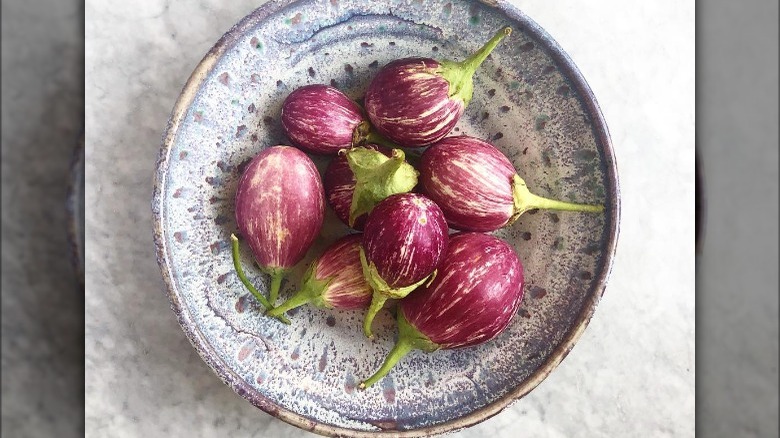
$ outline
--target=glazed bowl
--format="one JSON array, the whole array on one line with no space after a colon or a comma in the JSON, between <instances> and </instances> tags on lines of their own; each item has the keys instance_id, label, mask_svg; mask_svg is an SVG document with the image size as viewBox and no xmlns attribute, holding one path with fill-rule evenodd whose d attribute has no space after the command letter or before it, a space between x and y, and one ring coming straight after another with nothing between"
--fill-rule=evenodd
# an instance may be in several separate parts
<instances>
[{"instance_id":1,"label":"glazed bowl","mask_svg":"<svg viewBox=\"0 0 780 438\"><path fill-rule=\"evenodd\" d=\"M593 94L572 61L545 31L507 1L285 1L266 3L230 29L206 55L187 81L169 120L158 161L152 205L157 256L173 310L194 348L224 382L255 406L299 428L330 436L427 436L461 429L493 416L537 386L571 350L591 318L607 282L618 234L619 194L616 167L607 128ZM386 379L362 392L356 388L361 379L371 375L394 344L395 327L389 311L382 311L375 322L375 342L366 341L361 330L362 313L303 307L291 313L289 327L267 317L238 279L231 262L230 235L236 231L233 207L237 181L246 163L265 147L289 143L279 124L280 108L285 97L298 86L315 83L332 84L358 101L378 68L394 59L410 56L462 59L507 24L514 30L483 65L474 78L474 97L453 134L468 134L490 140L510 158L531 189L542 196L606 205L603 214L536 212L495 233L513 245L525 267L526 286L522 307L504 334L481 346L429 354L414 352L400 362ZM295 290L306 265L330 243L349 231L328 209L324 229L311 250L283 284L282 298ZM245 247L241 254L249 279L264 292L270 280L253 264ZM329 160L313 157L321 172Z\"/></svg>"}]
</instances>

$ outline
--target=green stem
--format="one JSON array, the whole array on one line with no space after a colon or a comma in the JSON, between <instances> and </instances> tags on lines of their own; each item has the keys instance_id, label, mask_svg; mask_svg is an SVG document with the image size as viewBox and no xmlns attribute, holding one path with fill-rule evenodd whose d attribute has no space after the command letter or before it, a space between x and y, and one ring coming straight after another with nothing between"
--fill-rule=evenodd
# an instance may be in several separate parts
<instances>
[{"instance_id":1,"label":"green stem","mask_svg":"<svg viewBox=\"0 0 780 438\"><path fill-rule=\"evenodd\" d=\"M284 275L283 271L279 270L278 271L274 271L270 274L271 278L271 282L269 296L269 301L271 304L273 306L277 300L282 279L283 279Z\"/></svg>"},{"instance_id":2,"label":"green stem","mask_svg":"<svg viewBox=\"0 0 780 438\"><path fill-rule=\"evenodd\" d=\"M239 259L239 242L237 237L235 234L231 234L232 256L235 269L239 278L244 285L257 300L268 311L273 309L273 307L267 299L250 283L241 266ZM286 324L290 324L290 321L286 317L282 316L277 318L282 322Z\"/></svg>"},{"instance_id":3,"label":"green stem","mask_svg":"<svg viewBox=\"0 0 780 438\"><path fill-rule=\"evenodd\" d=\"M531 193L525 182L519 175L515 175L513 179L512 185L514 201L514 213L507 226L515 221L524 213L530 210L539 209L566 211L573 211L598 213L603 212L604 208L602 205L591 205L572 203L545 198Z\"/></svg>"},{"instance_id":4,"label":"green stem","mask_svg":"<svg viewBox=\"0 0 780 438\"><path fill-rule=\"evenodd\" d=\"M359 384L359 389L363 390L377 382L386 376L396 364L401 359L415 348L410 340L403 338L399 338L391 351L388 355L380 368L370 377Z\"/></svg>"},{"instance_id":5,"label":"green stem","mask_svg":"<svg viewBox=\"0 0 780 438\"><path fill-rule=\"evenodd\" d=\"M290 298L279 306L278 306L267 312L268 316L278 316L283 314L288 311L301 306L310 302L314 299L314 297L310 288L304 286L302 289L297 292Z\"/></svg>"},{"instance_id":6,"label":"green stem","mask_svg":"<svg viewBox=\"0 0 780 438\"><path fill-rule=\"evenodd\" d=\"M458 62L447 60L440 61L440 67L437 73L449 82L449 97L452 99L461 99L467 107L473 95L473 82L472 77L476 71L488 56L505 37L511 34L512 31L510 27L505 27L500 30L483 46L476 52L464 61Z\"/></svg>"},{"instance_id":7,"label":"green stem","mask_svg":"<svg viewBox=\"0 0 780 438\"><path fill-rule=\"evenodd\" d=\"M402 310L399 309L397 318L398 332L398 339L394 347L388 355L380 368L370 377L359 384L359 389L363 390L377 382L387 375L397 362L412 350L417 349L427 352L438 350L440 346L429 339L408 322Z\"/></svg>"},{"instance_id":8,"label":"green stem","mask_svg":"<svg viewBox=\"0 0 780 438\"><path fill-rule=\"evenodd\" d=\"M489 55L505 37L511 35L512 29L507 26L498 31L489 41L470 57L460 63L462 67L465 76L470 78Z\"/></svg>"},{"instance_id":9,"label":"green stem","mask_svg":"<svg viewBox=\"0 0 780 438\"><path fill-rule=\"evenodd\" d=\"M363 324L363 329L365 336L370 339L374 338L371 328L373 321L380 310L381 310L388 298L384 295L376 291L375 290L372 297L372 301L369 308L366 313Z\"/></svg>"}]
</instances>

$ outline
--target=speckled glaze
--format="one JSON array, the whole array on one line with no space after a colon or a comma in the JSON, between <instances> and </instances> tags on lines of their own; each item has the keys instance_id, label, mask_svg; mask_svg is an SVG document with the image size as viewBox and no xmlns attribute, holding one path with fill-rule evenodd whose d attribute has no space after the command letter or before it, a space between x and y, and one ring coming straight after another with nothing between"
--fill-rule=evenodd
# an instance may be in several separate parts
<instances>
[{"instance_id":1,"label":"speckled glaze","mask_svg":"<svg viewBox=\"0 0 780 438\"><path fill-rule=\"evenodd\" d=\"M604 119L584 79L554 40L520 11L502 1L395 1L379 2L335 1L274 1L258 9L225 34L193 72L175 106L162 143L154 187L153 208L157 254L174 313L197 351L221 379L257 407L303 429L330 436L427 436L461 429L493 416L538 385L566 356L586 327L603 292L612 263L618 232L619 196L614 155ZM562 200L589 199L607 206L603 214L525 214L512 226L494 233L513 245L525 267L525 296L517 315L503 334L479 346L433 353L411 352L390 377L364 391L355 390L359 379L374 372L393 345L395 332L389 312L381 312L374 324L374 343L363 337L360 312L324 310L306 306L290 314L290 327L265 317L234 273L230 252L230 234L235 231L233 200L242 165L267 146L287 143L278 120L282 102L291 91L304 84L331 83L358 100L377 68L395 59L412 56L459 59L474 51L504 24L515 30L491 55L474 76L474 96L454 131L491 140L524 176L528 185ZM282 298L294 290L309 261L332 242L349 231L328 209L325 224L309 255L286 277ZM268 277L247 264L247 273L261 291L268 287ZM328 161L314 158L321 172Z\"/></svg>"},{"instance_id":2,"label":"speckled glaze","mask_svg":"<svg viewBox=\"0 0 780 438\"><path fill-rule=\"evenodd\" d=\"M72 261L75 268L80 282L83 287L84 283L84 256L85 240L84 217L85 194L84 190L85 170L84 162L85 156L85 150L84 135L82 134L75 149L71 163L70 178L68 189L67 202L67 208L69 216L68 239L71 252Z\"/></svg>"}]
</instances>

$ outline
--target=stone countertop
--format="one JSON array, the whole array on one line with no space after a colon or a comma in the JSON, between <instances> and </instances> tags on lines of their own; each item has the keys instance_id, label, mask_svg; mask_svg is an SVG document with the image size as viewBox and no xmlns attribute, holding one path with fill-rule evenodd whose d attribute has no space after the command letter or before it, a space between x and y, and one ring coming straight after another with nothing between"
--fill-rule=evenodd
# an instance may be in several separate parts
<instances>
[{"instance_id":1,"label":"stone countertop","mask_svg":"<svg viewBox=\"0 0 780 438\"><path fill-rule=\"evenodd\" d=\"M538 2L516 0L516 5L549 32L571 56L591 85L608 123L615 148L622 190L621 232L610 284L592 321L579 343L557 370L529 395L493 418L452 437L513 436L519 431L529 437L693 436L694 432L694 71L694 1L629 3L617 0ZM141 437L174 436L249 436L302 437L311 435L259 411L223 384L198 357L171 312L154 253L150 204L153 174L162 134L176 98L193 68L222 34L261 2L244 0L225 2L214 0L144 1L86 0L86 243L86 430L88 436Z\"/></svg>"}]
</instances>

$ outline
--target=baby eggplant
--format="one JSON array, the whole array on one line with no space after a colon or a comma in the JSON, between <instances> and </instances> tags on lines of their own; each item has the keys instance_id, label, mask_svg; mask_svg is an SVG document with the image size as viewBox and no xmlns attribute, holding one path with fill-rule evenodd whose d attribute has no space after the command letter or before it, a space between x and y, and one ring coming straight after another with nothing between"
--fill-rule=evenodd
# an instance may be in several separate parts
<instances>
[{"instance_id":1,"label":"baby eggplant","mask_svg":"<svg viewBox=\"0 0 780 438\"><path fill-rule=\"evenodd\" d=\"M332 159L323 176L323 183L327 201L339 219L345 224L350 226L350 214L352 208L355 189L357 182L355 175L350 166L346 153L342 153ZM367 144L364 148L377 151L389 158L394 154L391 150L375 144ZM354 218L354 222L351 227L356 230L362 230L367 216L367 213L362 213ZM413 176L415 186L417 173L411 171L409 176Z\"/></svg>"},{"instance_id":2,"label":"baby eggplant","mask_svg":"<svg viewBox=\"0 0 780 438\"><path fill-rule=\"evenodd\" d=\"M310 265L303 278L302 286L299 291L281 305L267 312L268 316L280 316L287 311L308 303L321 308L332 308L349 310L365 308L371 303L372 291L363 275L360 257L362 234L352 234L341 238L327 248L321 256Z\"/></svg>"},{"instance_id":3,"label":"baby eggplant","mask_svg":"<svg viewBox=\"0 0 780 438\"><path fill-rule=\"evenodd\" d=\"M360 254L364 276L373 290L372 302L365 316L363 328L366 336L372 338L371 326L374 318L381 309L388 298L401 299L421 284L430 280L446 251L448 242L448 228L442 212L434 202L422 195L413 193L391 195L376 205L366 220Z\"/></svg>"},{"instance_id":4,"label":"baby eggplant","mask_svg":"<svg viewBox=\"0 0 780 438\"><path fill-rule=\"evenodd\" d=\"M400 59L389 63L380 70L371 82L364 97L364 105L369 118L377 132L391 141L405 147L420 147L432 144L444 137L454 128L472 98L473 90L472 77L478 68L505 36L511 35L511 28L505 27L498 32L480 49L470 57L460 62L417 57Z\"/></svg>"},{"instance_id":5,"label":"baby eggplant","mask_svg":"<svg viewBox=\"0 0 780 438\"><path fill-rule=\"evenodd\" d=\"M397 317L399 332L397 342L378 371L359 385L362 390L382 379L400 359L414 349L430 352L440 349L452 349L472 346L484 343L494 338L504 331L518 310L523 296L524 277L522 264L512 247L505 242L493 236L480 233L459 233L451 236L446 255L438 269L436 277L428 284L420 287L399 302Z\"/></svg>"},{"instance_id":6,"label":"baby eggplant","mask_svg":"<svg viewBox=\"0 0 780 438\"><path fill-rule=\"evenodd\" d=\"M440 206L450 226L459 230L489 232L512 224L524 212L535 209L590 212L603 212L603 206L578 204L548 199L532 194L507 157L491 144L477 138L466 136L452 136L441 140L423 152L420 162L420 180L423 192Z\"/></svg>"},{"instance_id":7,"label":"baby eggplant","mask_svg":"<svg viewBox=\"0 0 780 438\"><path fill-rule=\"evenodd\" d=\"M283 104L281 114L281 123L283 128L293 145L309 153L324 155L336 155L340 150L351 147L354 133L358 125L365 120L363 112L359 105L343 93L334 87L320 84L302 86L289 94Z\"/></svg>"},{"instance_id":8,"label":"baby eggplant","mask_svg":"<svg viewBox=\"0 0 780 438\"><path fill-rule=\"evenodd\" d=\"M260 268L271 277L269 299L271 306L275 303L283 275L304 257L323 225L325 204L323 186L315 165L307 155L294 147L286 146L273 146L262 151L249 163L239 181L235 199L236 222L241 235L247 241Z\"/></svg>"}]
</instances>

